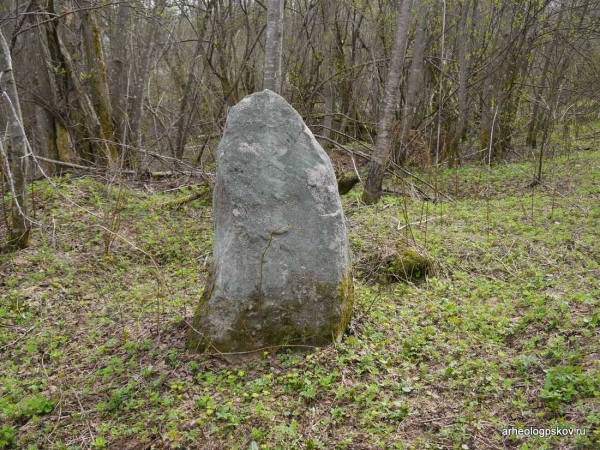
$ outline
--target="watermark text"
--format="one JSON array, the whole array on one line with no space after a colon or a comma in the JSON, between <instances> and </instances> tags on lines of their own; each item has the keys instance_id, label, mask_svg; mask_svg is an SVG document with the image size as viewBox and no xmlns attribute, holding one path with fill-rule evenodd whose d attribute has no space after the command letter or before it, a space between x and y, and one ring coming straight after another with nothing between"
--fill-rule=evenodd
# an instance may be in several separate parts
<instances>
[{"instance_id":1,"label":"watermark text","mask_svg":"<svg viewBox=\"0 0 600 450\"><path fill-rule=\"evenodd\" d=\"M542 437L557 436L582 436L586 434L587 429L571 429L554 427L556 428L536 428L532 427L524 428L513 428L508 428L502 429L502 436L538 436Z\"/></svg>"}]
</instances>

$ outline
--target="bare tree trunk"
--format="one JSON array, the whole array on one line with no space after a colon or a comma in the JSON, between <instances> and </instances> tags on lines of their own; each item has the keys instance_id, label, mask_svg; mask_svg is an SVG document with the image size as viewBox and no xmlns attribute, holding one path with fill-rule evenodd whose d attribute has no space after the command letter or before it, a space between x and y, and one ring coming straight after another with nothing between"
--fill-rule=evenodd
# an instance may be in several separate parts
<instances>
[{"instance_id":1,"label":"bare tree trunk","mask_svg":"<svg viewBox=\"0 0 600 450\"><path fill-rule=\"evenodd\" d=\"M338 51L338 64L342 67L355 67L357 64L357 55L359 32L364 16L361 14L357 19L357 10L352 8L354 16L350 16L349 8L345 7L347 19L336 20L345 24L343 36L338 33L337 45ZM357 109L356 86L352 79L352 72L345 72L340 84L340 94L342 98L341 112L344 114L340 125L340 131L345 134L340 136L343 140L343 142L347 142L346 135L350 135L351 117L354 113L354 119L359 120L356 113ZM347 53L343 52L345 47L348 48ZM356 121L353 124L356 132ZM350 32L348 32L348 27L351 27Z\"/></svg>"},{"instance_id":2,"label":"bare tree trunk","mask_svg":"<svg viewBox=\"0 0 600 450\"><path fill-rule=\"evenodd\" d=\"M114 131L115 137L121 147L121 156L126 161L128 151L126 150L128 126L128 106L127 95L129 88L130 48L129 50L130 42L129 33L122 31L128 29L131 25L131 19L132 9L130 5L124 4L120 4L115 7L115 22L110 32L110 44L111 56L110 73L111 85L110 94L114 124Z\"/></svg>"},{"instance_id":3,"label":"bare tree trunk","mask_svg":"<svg viewBox=\"0 0 600 450\"><path fill-rule=\"evenodd\" d=\"M568 49L563 49L563 52L554 63L557 68L550 82L548 97L546 103L549 107L539 119L539 124L544 126L535 182L540 183L542 182L544 156L547 154L547 149L557 117L556 116L562 91L561 86L572 59L573 52ZM558 17L555 31L558 41L559 31L562 26L563 14L567 7L566 3L564 3ZM581 11L578 22L575 28L580 29L587 14L588 4L586 1ZM546 61L551 61L553 52L549 52L546 56ZM573 25L571 22L572 16L568 22L568 29L572 29ZM548 76L546 71L543 76Z\"/></svg>"},{"instance_id":4,"label":"bare tree trunk","mask_svg":"<svg viewBox=\"0 0 600 450\"><path fill-rule=\"evenodd\" d=\"M131 92L132 99L131 106L130 122L129 145L137 149L141 149L142 141L141 125L143 112L144 89L149 75L151 58L157 37L159 24L152 22L149 25L148 36L145 41L145 45L141 50L142 54L140 63L133 82ZM128 166L132 167L136 165L135 156L136 152L129 152L128 158L126 162ZM164 8L164 0L157 2L154 12L158 16Z\"/></svg>"},{"instance_id":5,"label":"bare tree trunk","mask_svg":"<svg viewBox=\"0 0 600 450\"><path fill-rule=\"evenodd\" d=\"M548 45L549 49L546 53L546 58L541 75L541 79L540 81L541 85L534 89L534 103L531 121L528 128L528 133L526 139L526 145L532 148L537 148L537 136L539 131L540 125L539 121L540 117L540 104L542 101L543 96L550 66L551 58L556 41L554 38Z\"/></svg>"},{"instance_id":6,"label":"bare tree trunk","mask_svg":"<svg viewBox=\"0 0 600 450\"><path fill-rule=\"evenodd\" d=\"M10 168L5 168L6 173L12 193L11 224L9 236L9 244L17 248L25 248L29 246L30 223L27 216L28 210L26 191L27 183L28 159L28 145L24 131L21 111L17 89L13 74L11 57L8 45L1 31L0 32L0 85L5 106L7 120L9 124L9 130L11 147L9 152ZM4 150L0 148L4 160Z\"/></svg>"},{"instance_id":7,"label":"bare tree trunk","mask_svg":"<svg viewBox=\"0 0 600 450\"><path fill-rule=\"evenodd\" d=\"M45 48L46 44L45 33L38 33L32 37L33 53L36 63L34 67L33 91L35 106L35 139L37 143L37 148L38 154L51 160L60 160L60 156L57 144L57 136L55 118L51 111L47 107L47 103L51 103L54 107L57 102L53 101L55 97L52 88L52 81L49 75L46 64ZM57 168L53 163L44 163L43 166L45 172L50 175L54 174Z\"/></svg>"},{"instance_id":8,"label":"bare tree trunk","mask_svg":"<svg viewBox=\"0 0 600 450\"><path fill-rule=\"evenodd\" d=\"M263 88L268 89L276 93L280 94L282 85L281 60L282 56L283 25L283 14L284 0L268 0L266 40L264 66L264 71Z\"/></svg>"},{"instance_id":9,"label":"bare tree trunk","mask_svg":"<svg viewBox=\"0 0 600 450\"><path fill-rule=\"evenodd\" d=\"M483 81L483 86L480 97L480 115L481 115L479 131L479 146L482 151L481 157L485 160L487 154L484 150L488 149L490 144L490 139L492 135L492 127L495 126L494 115L492 86L493 82L491 78L493 75L489 74L487 79Z\"/></svg>"},{"instance_id":10,"label":"bare tree trunk","mask_svg":"<svg viewBox=\"0 0 600 450\"><path fill-rule=\"evenodd\" d=\"M115 144L113 125L112 110L110 102L110 94L108 86L108 77L104 61L100 31L93 10L88 10L83 13L82 22L82 30L86 61L90 76L91 99L99 122L99 136L102 141L102 146L105 150L106 166L115 166L118 162L118 155L117 148ZM82 3L89 8L91 2L87 1Z\"/></svg>"},{"instance_id":11,"label":"bare tree trunk","mask_svg":"<svg viewBox=\"0 0 600 450\"><path fill-rule=\"evenodd\" d=\"M423 56L427 38L426 32L426 23L429 11L429 7L425 1L419 6L417 27L413 47L413 56L407 83L407 91L404 105L400 136L398 140L398 147L396 148L395 161L400 164L404 163L408 155L408 151L410 143L409 133L412 128L416 111L416 103L422 79L423 60Z\"/></svg>"},{"instance_id":12,"label":"bare tree trunk","mask_svg":"<svg viewBox=\"0 0 600 450\"><path fill-rule=\"evenodd\" d=\"M323 146L326 148L334 145L329 141L332 137L332 132L334 123L333 119L335 112L335 87L333 82L330 80L324 85L324 95L325 99L324 110L325 115L323 118L323 127L322 134L324 138Z\"/></svg>"},{"instance_id":13,"label":"bare tree trunk","mask_svg":"<svg viewBox=\"0 0 600 450\"><path fill-rule=\"evenodd\" d=\"M461 164L459 146L463 136L465 128L467 111L467 83L468 63L467 59L469 46L468 37L466 30L469 8L469 0L463 0L459 24L458 47L459 78L458 101L458 116L452 140L450 144L449 159L450 168Z\"/></svg>"},{"instance_id":14,"label":"bare tree trunk","mask_svg":"<svg viewBox=\"0 0 600 450\"><path fill-rule=\"evenodd\" d=\"M40 155L52 160L60 160L56 143L56 132L52 115L42 106L36 103L35 108L35 116L38 151ZM49 163L44 164L44 171L49 175L53 175L56 170L55 164Z\"/></svg>"},{"instance_id":15,"label":"bare tree trunk","mask_svg":"<svg viewBox=\"0 0 600 450\"><path fill-rule=\"evenodd\" d=\"M398 12L396 23L395 36L391 52L391 59L385 87L382 110L378 125L378 131L376 144L372 154L368 177L365 186L362 198L366 204L373 204L378 202L381 196L383 179L391 148L391 139L396 99L396 95L400 82L410 22L411 11L413 0L403 0Z\"/></svg>"},{"instance_id":16,"label":"bare tree trunk","mask_svg":"<svg viewBox=\"0 0 600 450\"><path fill-rule=\"evenodd\" d=\"M195 79L194 70L196 66L196 63L203 52L203 41L206 30L207 20L199 19L198 39L192 63L188 75L186 84L181 101L179 115L177 119L177 138L175 150L175 156L180 159L183 157L187 138L189 121L187 119L187 110L189 98L191 95ZM212 3L209 3L207 13L209 15L212 8ZM190 113L192 116L193 109Z\"/></svg>"},{"instance_id":17,"label":"bare tree trunk","mask_svg":"<svg viewBox=\"0 0 600 450\"><path fill-rule=\"evenodd\" d=\"M216 58L218 66L211 66L215 74L218 78L220 82L223 99L228 106L232 107L239 101L238 88L238 84L236 79L235 68L231 60L235 58L235 50L231 39L229 27L224 25L234 20L233 0L227 0L227 2L221 1L215 9L214 19L213 23L216 27L214 48L216 51ZM211 63L211 58L207 58L210 65Z\"/></svg>"},{"instance_id":18,"label":"bare tree trunk","mask_svg":"<svg viewBox=\"0 0 600 450\"><path fill-rule=\"evenodd\" d=\"M542 71L540 75L540 85L534 91L534 103L531 122L530 122L526 139L526 145L532 148L537 148L537 139L540 129L543 125L542 121L543 113L541 110L541 104L543 103L545 91L549 87L550 70L550 66L555 49L560 40L561 28L565 10L567 6L563 4L560 10L557 20L555 29L553 33L553 39L546 45L545 59ZM547 137L546 128L545 126L543 139Z\"/></svg>"},{"instance_id":19,"label":"bare tree trunk","mask_svg":"<svg viewBox=\"0 0 600 450\"><path fill-rule=\"evenodd\" d=\"M536 174L533 184L535 185L542 182L543 166L544 157L545 155L548 142L548 139L553 127L553 122L549 119L544 126L544 130L542 136L542 140L540 148L539 158L537 163Z\"/></svg>"},{"instance_id":20,"label":"bare tree trunk","mask_svg":"<svg viewBox=\"0 0 600 450\"><path fill-rule=\"evenodd\" d=\"M59 37L59 22L53 0L48 0L46 7L36 18L41 53L38 66L40 77L40 95L36 100L42 104L46 112L52 119L53 130L55 134L56 160L64 162L73 162L77 159L74 146L77 134L75 128L86 128L78 124L86 123L86 118L80 118L83 114L77 105L81 100L70 95L69 90L73 89L69 71L72 65L67 63L60 50ZM81 151L83 147L91 147L90 142L85 146L80 142L77 150Z\"/></svg>"},{"instance_id":21,"label":"bare tree trunk","mask_svg":"<svg viewBox=\"0 0 600 450\"><path fill-rule=\"evenodd\" d=\"M77 95L77 101L80 107L79 112L85 128L85 133L87 137L94 140L101 135L100 126L100 122L92 103L89 97L85 91L76 66L70 53L63 41L57 25L54 30L54 37L56 40L57 51L59 52L61 61L64 63L66 74L71 85ZM100 157L98 149L105 149L104 143L96 144L92 141L90 149L90 156L95 160Z\"/></svg>"},{"instance_id":22,"label":"bare tree trunk","mask_svg":"<svg viewBox=\"0 0 600 450\"><path fill-rule=\"evenodd\" d=\"M132 99L131 105L129 141L129 145L137 149L141 148L142 141L141 130L141 123L143 111L144 90L149 71L150 58L149 54L153 46L156 33L155 25L151 24L152 29L149 34L139 67L132 83L131 95ZM126 165L131 166L135 165L133 161ZM128 157L133 158L133 153L130 153Z\"/></svg>"},{"instance_id":23,"label":"bare tree trunk","mask_svg":"<svg viewBox=\"0 0 600 450\"><path fill-rule=\"evenodd\" d=\"M199 37L196 49L194 55L192 65L190 69L180 105L180 111L176 122L177 132L177 137L175 149L175 157L180 159L183 157L187 138L187 127L188 121L186 120L186 116L188 101L191 94L194 81L194 71L195 63L200 55L202 47L202 37Z\"/></svg>"},{"instance_id":24,"label":"bare tree trunk","mask_svg":"<svg viewBox=\"0 0 600 450\"><path fill-rule=\"evenodd\" d=\"M333 123L333 115L335 111L335 85L332 77L324 84L324 94L325 100L324 109L325 115L323 119L323 127L322 134L324 138L323 143L323 147L332 147L331 143ZM329 0L323 0L321 4L323 12L323 38L324 52L327 57L327 61L331 62L333 57L330 53L332 46L333 38L332 40L334 13L332 2ZM325 65L332 71L336 70L335 64L331 64Z\"/></svg>"}]
</instances>

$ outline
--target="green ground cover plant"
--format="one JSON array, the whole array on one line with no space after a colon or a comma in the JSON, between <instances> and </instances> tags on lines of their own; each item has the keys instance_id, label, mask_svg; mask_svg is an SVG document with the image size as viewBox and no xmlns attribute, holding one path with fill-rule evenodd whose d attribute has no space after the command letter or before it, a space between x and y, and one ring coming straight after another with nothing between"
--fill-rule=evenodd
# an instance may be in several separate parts
<instances>
[{"instance_id":1,"label":"green ground cover plant","mask_svg":"<svg viewBox=\"0 0 600 450\"><path fill-rule=\"evenodd\" d=\"M358 188L343 199L356 265L356 309L343 343L301 354L287 349L267 349L253 360L233 364L218 355L195 355L185 352L185 331L203 289L210 262L212 245L210 193L184 203L172 202L191 193L184 190L161 193L87 177L65 176L56 179L61 195L44 180L33 184L36 219L48 225L36 231L32 248L0 256L0 448L51 449L146 449L150 448L315 449L594 449L600 447L600 226L600 151L584 151L548 160L544 185L530 186L535 164L526 163L432 171L420 175L454 199L437 202L390 194L377 206L362 205ZM379 267L386 250L419 252L435 264L436 270L419 277L391 277ZM585 436L504 436L501 430L513 427L581 429ZM405 183L396 179L389 187L400 192Z\"/></svg>"}]
</instances>

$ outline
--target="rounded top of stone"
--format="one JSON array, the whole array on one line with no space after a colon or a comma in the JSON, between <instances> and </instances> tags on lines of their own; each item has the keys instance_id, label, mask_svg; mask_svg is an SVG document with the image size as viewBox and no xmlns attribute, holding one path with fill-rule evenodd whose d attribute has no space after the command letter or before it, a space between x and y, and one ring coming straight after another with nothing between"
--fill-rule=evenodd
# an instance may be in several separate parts
<instances>
[{"instance_id":1,"label":"rounded top of stone","mask_svg":"<svg viewBox=\"0 0 600 450\"><path fill-rule=\"evenodd\" d=\"M280 95L269 89L265 89L262 91L256 92L252 94L248 95L251 96L264 94L267 95L274 95L280 97L281 97Z\"/></svg>"},{"instance_id":2,"label":"rounded top of stone","mask_svg":"<svg viewBox=\"0 0 600 450\"><path fill-rule=\"evenodd\" d=\"M254 93L247 95L244 99L249 98L263 96L267 96L265 97L272 96L281 99L284 101L283 97L273 91L272 91L268 89L264 89L263 91L258 91Z\"/></svg>"},{"instance_id":3,"label":"rounded top of stone","mask_svg":"<svg viewBox=\"0 0 600 450\"><path fill-rule=\"evenodd\" d=\"M248 95L243 99L231 108L234 109L241 105L244 105L250 103L257 103L266 101L279 103L284 104L291 107L283 97L276 93L268 89L264 89L263 91L256 92Z\"/></svg>"},{"instance_id":4,"label":"rounded top of stone","mask_svg":"<svg viewBox=\"0 0 600 450\"><path fill-rule=\"evenodd\" d=\"M290 104L282 97L271 90L266 89L249 95L232 107L228 115L227 124L227 128L234 128L245 125L275 127L286 126L298 126L302 129L304 125L302 118Z\"/></svg>"}]
</instances>

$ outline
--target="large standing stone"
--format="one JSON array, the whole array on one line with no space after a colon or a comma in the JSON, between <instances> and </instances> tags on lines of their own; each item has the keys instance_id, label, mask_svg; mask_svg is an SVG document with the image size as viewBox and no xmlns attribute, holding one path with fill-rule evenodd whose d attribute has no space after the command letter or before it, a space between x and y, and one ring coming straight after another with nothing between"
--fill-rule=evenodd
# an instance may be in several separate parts
<instances>
[{"instance_id":1,"label":"large standing stone","mask_svg":"<svg viewBox=\"0 0 600 450\"><path fill-rule=\"evenodd\" d=\"M351 270L351 259L344 216L331 161L297 112L279 95L267 90L247 97L233 107L229 113L223 138L217 150L217 179L213 197L214 235L214 260L210 277L189 333L189 347L193 349L226 352L240 352L281 345L324 345L340 338L351 316L354 294Z\"/></svg>"}]
</instances>

